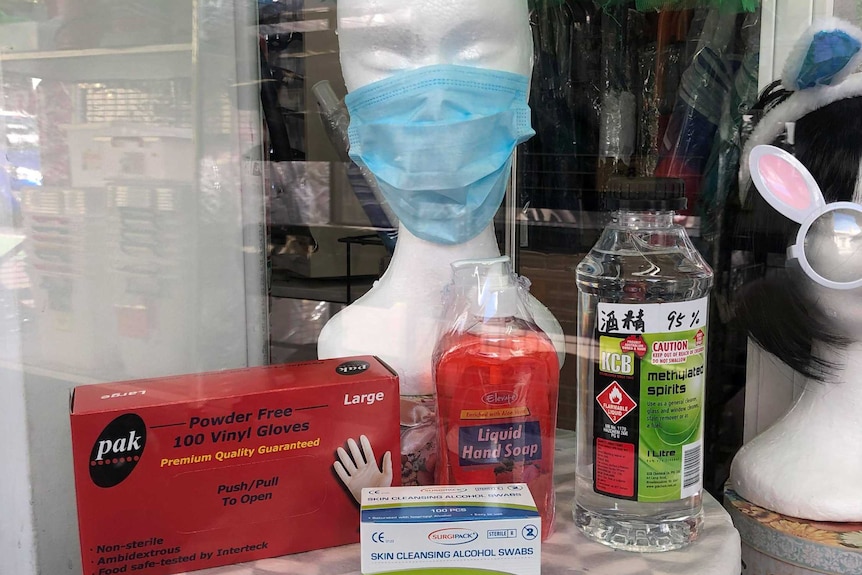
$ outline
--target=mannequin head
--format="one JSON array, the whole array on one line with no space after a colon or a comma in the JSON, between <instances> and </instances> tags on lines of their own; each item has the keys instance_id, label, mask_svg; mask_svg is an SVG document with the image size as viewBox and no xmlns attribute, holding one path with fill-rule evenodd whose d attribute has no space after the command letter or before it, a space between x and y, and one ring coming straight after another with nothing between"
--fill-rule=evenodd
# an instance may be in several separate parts
<instances>
[{"instance_id":1,"label":"mannequin head","mask_svg":"<svg viewBox=\"0 0 862 575\"><path fill-rule=\"evenodd\" d=\"M732 461L730 485L741 497L761 507L790 516L820 521L855 522L862 520L862 426L858 414L862 409L862 387L858 381L862 366L862 287L853 287L856 273L862 269L862 251L857 248L856 220L857 206L841 207L836 202L859 202L862 159L862 75L847 76L862 63L862 31L835 19L816 22L802 38L789 59L781 80L787 91L775 85L760 99L764 114L746 143L740 189L745 191L751 253L783 254L792 245L785 265L772 266L765 277L743 286L737 297L737 315L758 345L807 378L801 392L789 411L741 448ZM751 372L763 384L771 377L766 366ZM792 155L773 149L756 147L764 143L792 148ZM748 169L749 159L758 190L752 188ZM759 154L769 154L770 162L763 163ZM756 395L770 399L761 386Z\"/></svg>"},{"instance_id":2,"label":"mannequin head","mask_svg":"<svg viewBox=\"0 0 862 575\"><path fill-rule=\"evenodd\" d=\"M459 0L419 0L408 2L395 0L340 0L338 8L338 32L342 70L349 93L344 102L350 114L349 156L362 168L374 175L381 193L404 228L425 241L453 246L477 236L492 220L503 199L516 146L533 135L528 99L532 51L532 39L526 0L501 0L493 2L463 2Z\"/></svg>"},{"instance_id":3,"label":"mannequin head","mask_svg":"<svg viewBox=\"0 0 862 575\"><path fill-rule=\"evenodd\" d=\"M737 313L750 334L763 348L800 373L815 379L828 380L837 366L818 353L818 343L841 347L862 338L862 288L840 290L823 287L809 278L792 260L786 268L743 287L738 298ZM850 77L842 87L848 96L816 108L795 120L794 156L810 171L821 190L826 204L841 201L862 202L860 174L862 167L862 141L858 136L862 127L862 77ZM800 225L781 215L752 188L746 196L753 214L753 230L771 230L770 251L779 251L795 242ZM862 269L862 252L849 256L836 251L833 234L822 234L813 239L823 246L823 250L811 250L811 263L815 268L835 266L837 257L846 273ZM777 96L779 103L764 119L781 114L781 107L789 114L795 106L790 92ZM779 144L780 137L765 142L756 140L757 132L751 137L755 142ZM771 99L770 93L761 100Z\"/></svg>"},{"instance_id":4,"label":"mannequin head","mask_svg":"<svg viewBox=\"0 0 862 575\"><path fill-rule=\"evenodd\" d=\"M860 167L862 160L862 142L858 135L862 125L862 74L853 74L862 64L862 30L837 18L816 19L801 37L787 59L781 79L766 90L757 106L764 114L746 143L740 174L740 190L747 190L748 207L753 215L748 236L753 238L753 251L780 253L794 242L803 220L791 211L781 209L781 200L771 206L752 188L748 162L750 151L758 144L792 145L795 158L807 169L819 189L820 203L860 202ZM862 325L859 320L862 289L833 289L811 279L798 258L789 260L786 268L771 271L765 278L744 286L738 297L737 314L753 339L763 348L801 374L817 380L829 380L841 371L843 359L835 351L862 340ZM837 235L831 231L809 239L805 252L813 268L829 269L839 279L862 267L862 254L852 254L855 242L845 231ZM838 242L846 243L844 253L839 250Z\"/></svg>"},{"instance_id":5,"label":"mannequin head","mask_svg":"<svg viewBox=\"0 0 862 575\"><path fill-rule=\"evenodd\" d=\"M437 64L451 64L506 71L530 77L532 62L532 41L527 0L502 0L467 2L460 0L338 0L338 34L342 70L347 90L351 91L389 76L396 72Z\"/></svg>"}]
</instances>

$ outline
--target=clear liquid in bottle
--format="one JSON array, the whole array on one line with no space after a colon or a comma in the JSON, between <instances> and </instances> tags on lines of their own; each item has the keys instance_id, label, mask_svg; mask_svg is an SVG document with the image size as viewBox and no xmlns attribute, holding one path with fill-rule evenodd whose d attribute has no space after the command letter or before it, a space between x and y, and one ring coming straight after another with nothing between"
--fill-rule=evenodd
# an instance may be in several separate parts
<instances>
[{"instance_id":1,"label":"clear liquid in bottle","mask_svg":"<svg viewBox=\"0 0 862 575\"><path fill-rule=\"evenodd\" d=\"M588 537L614 548L643 552L679 549L697 538L702 525L703 408L706 361L708 294L712 284L712 271L692 245L683 227L674 224L674 209L685 205L681 187L662 185L651 196L621 193L613 219L577 270L579 317L577 452L574 516L576 524Z\"/></svg>"}]
</instances>

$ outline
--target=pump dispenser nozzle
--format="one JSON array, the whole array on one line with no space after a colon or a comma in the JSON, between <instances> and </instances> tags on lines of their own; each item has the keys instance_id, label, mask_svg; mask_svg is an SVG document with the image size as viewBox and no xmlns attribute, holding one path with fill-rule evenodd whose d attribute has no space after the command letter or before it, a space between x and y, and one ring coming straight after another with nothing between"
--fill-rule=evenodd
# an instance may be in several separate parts
<instances>
[{"instance_id":1,"label":"pump dispenser nozzle","mask_svg":"<svg viewBox=\"0 0 862 575\"><path fill-rule=\"evenodd\" d=\"M469 290L467 296L470 302L470 311L473 315L487 318L494 317L511 317L517 315L518 309L518 302L517 283L511 270L509 256L501 256L496 258L464 260L460 260L452 263L453 275L453 280L457 287Z\"/></svg>"}]
</instances>

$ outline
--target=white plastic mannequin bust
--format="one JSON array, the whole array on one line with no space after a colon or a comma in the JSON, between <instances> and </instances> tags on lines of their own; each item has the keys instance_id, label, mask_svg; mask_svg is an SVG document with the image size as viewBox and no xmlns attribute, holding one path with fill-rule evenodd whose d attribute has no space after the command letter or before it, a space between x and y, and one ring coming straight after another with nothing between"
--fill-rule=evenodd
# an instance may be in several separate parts
<instances>
[{"instance_id":1,"label":"white plastic mannequin bust","mask_svg":"<svg viewBox=\"0 0 862 575\"><path fill-rule=\"evenodd\" d=\"M837 376L838 382L807 381L804 391L789 412L768 429L744 446L734 459L731 472L731 483L734 490L746 499L760 506L786 515L820 521L843 522L862 522L862 386L857 376L862 372L862 343L856 342L839 357L829 350L821 350L820 354L844 366Z\"/></svg>"},{"instance_id":2,"label":"white plastic mannequin bust","mask_svg":"<svg viewBox=\"0 0 862 575\"><path fill-rule=\"evenodd\" d=\"M823 293L824 313L835 318L833 310L841 310L847 321L855 323L853 337L857 340L847 348L837 352L822 344L814 353L839 367L833 377L825 382L807 380L803 392L788 413L742 448L733 461L731 472L731 486L740 496L757 505L786 515L820 521L843 522L862 522L862 383L860 376L862 368L862 288L843 293L819 288Z\"/></svg>"},{"instance_id":3,"label":"white plastic mannequin bust","mask_svg":"<svg viewBox=\"0 0 862 575\"><path fill-rule=\"evenodd\" d=\"M338 0L338 34L342 69L347 89L351 91L401 71L437 64L451 64L499 70L530 76L532 63L532 41L527 0L502 0L471 2L460 0ZM499 255L492 222L488 226L477 236L461 244L444 245L421 240L402 226L389 268L368 293L333 317L324 327L318 341L318 356L324 358L364 354L376 354L395 369L400 376L402 396L433 394L432 357L442 313L442 291L451 279L451 262L462 259L495 257ZM563 357L564 345L559 324L545 307L538 303L537 322L551 337Z\"/></svg>"},{"instance_id":4,"label":"white plastic mannequin bust","mask_svg":"<svg viewBox=\"0 0 862 575\"><path fill-rule=\"evenodd\" d=\"M857 209L849 208L837 215L819 216L823 200L819 186L803 167L799 178L787 177L789 163L775 162L785 153L761 146L772 163L764 170L759 169L758 148L752 152L751 171L759 191L776 210L800 224L806 240L797 240L796 248L802 247L812 270L802 273L806 266L801 258L798 272L787 281L800 281L805 290L813 290L811 301L817 302L809 312L826 318L834 330L853 343L839 351L827 344L815 341L813 354L835 367L824 381L806 380L804 390L790 411L769 428L743 447L734 459L731 470L731 486L738 494L756 505L790 516L819 521L842 522L862 522L862 380L862 287L838 289L827 281L851 285L862 277L862 225L862 216ZM857 203L862 199L862 189L858 185L852 199ZM821 225L806 226L812 218Z\"/></svg>"}]
</instances>

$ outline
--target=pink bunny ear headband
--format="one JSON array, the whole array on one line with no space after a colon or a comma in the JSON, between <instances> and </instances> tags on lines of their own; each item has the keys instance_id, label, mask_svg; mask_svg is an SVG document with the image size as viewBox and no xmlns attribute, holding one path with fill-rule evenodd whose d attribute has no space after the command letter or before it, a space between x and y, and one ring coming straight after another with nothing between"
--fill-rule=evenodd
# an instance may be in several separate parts
<instances>
[{"instance_id":1,"label":"pink bunny ear headband","mask_svg":"<svg viewBox=\"0 0 862 575\"><path fill-rule=\"evenodd\" d=\"M770 145L758 145L752 149L749 158L752 180L762 197L778 212L801 225L794 244L787 248L787 260L797 260L804 273L814 281L825 287L835 289L852 289L862 286L862 277L857 276L858 266L843 264L858 259L862 243L862 205L851 202L838 202L826 203L819 187L811 174L796 158L786 151ZM821 253L825 248L831 256L838 256L828 259L809 258L809 252ZM818 242L818 237L828 236L829 242Z\"/></svg>"},{"instance_id":2,"label":"pink bunny ear headband","mask_svg":"<svg viewBox=\"0 0 862 575\"><path fill-rule=\"evenodd\" d=\"M784 88L793 92L788 98L765 114L751 134L745 145L742 158L748 158L755 146L771 143L792 127L795 122L813 111L840 100L862 95L862 74L853 74L862 63L862 30L845 21L835 18L816 19L802 36L789 56L782 74L782 84ZM744 161L740 168L739 189L744 195L750 175L748 164Z\"/></svg>"}]
</instances>

